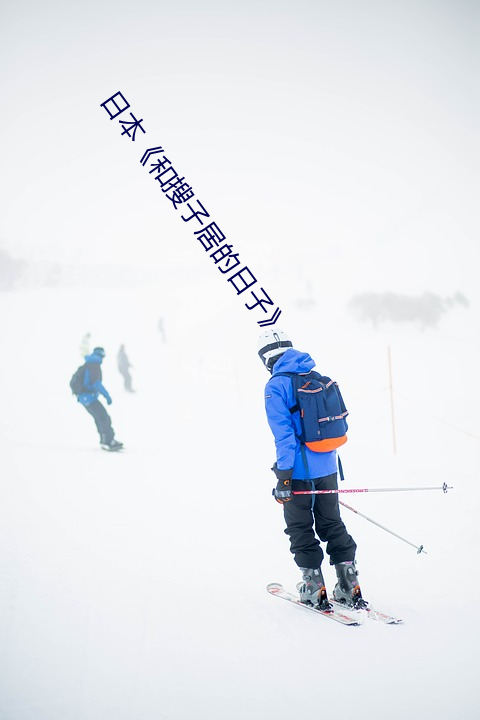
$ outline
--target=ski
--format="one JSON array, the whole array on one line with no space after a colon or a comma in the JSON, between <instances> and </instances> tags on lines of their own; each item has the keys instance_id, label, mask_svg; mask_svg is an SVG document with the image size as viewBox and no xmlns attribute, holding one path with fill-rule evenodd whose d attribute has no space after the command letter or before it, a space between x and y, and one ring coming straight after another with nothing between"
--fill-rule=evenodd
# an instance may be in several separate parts
<instances>
[{"instance_id":1,"label":"ski","mask_svg":"<svg viewBox=\"0 0 480 720\"><path fill-rule=\"evenodd\" d=\"M317 608L312 605L308 605L300 601L299 597L289 592L279 583L271 583L267 585L267 590L270 594L274 595L315 613L318 614L345 625L357 626L362 624L361 620L344 612L344 608L339 609L337 602L331 611L324 611Z\"/></svg>"},{"instance_id":2,"label":"ski","mask_svg":"<svg viewBox=\"0 0 480 720\"><path fill-rule=\"evenodd\" d=\"M369 619L385 623L386 624L400 624L404 622L403 619L396 617L375 609L375 608L368 606L362 609L348 608L343 604L336 601L332 598L329 598L329 602L336 608L346 610L350 612L360 614L365 613Z\"/></svg>"}]
</instances>

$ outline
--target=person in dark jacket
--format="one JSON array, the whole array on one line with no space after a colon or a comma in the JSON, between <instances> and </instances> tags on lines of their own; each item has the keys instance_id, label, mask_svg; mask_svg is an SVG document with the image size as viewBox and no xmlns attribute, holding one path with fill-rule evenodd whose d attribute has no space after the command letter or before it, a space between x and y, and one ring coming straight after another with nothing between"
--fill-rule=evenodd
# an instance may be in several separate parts
<instances>
[{"instance_id":1,"label":"person in dark jacket","mask_svg":"<svg viewBox=\"0 0 480 720\"><path fill-rule=\"evenodd\" d=\"M258 353L267 369L272 375L265 388L265 404L268 423L274 436L276 448L276 461L272 469L277 477L277 485L273 492L275 499L283 505L286 528L285 533L290 537L290 548L296 563L302 571L303 582L298 585L301 601L328 610L330 606L321 567L324 556L320 541L326 542L326 551L336 571L337 581L333 593L334 599L350 607L362 608L366 606L358 583L355 559L356 545L342 521L337 494L293 495L294 491L338 489L336 449L325 452L315 452L300 442L301 425L291 378L278 375L285 372L306 375L314 368L315 364L310 355L294 349L288 336L282 331L269 329L260 336L258 344Z\"/></svg>"},{"instance_id":2,"label":"person in dark jacket","mask_svg":"<svg viewBox=\"0 0 480 720\"><path fill-rule=\"evenodd\" d=\"M117 356L117 364L119 371L122 376L124 380L124 386L126 391L130 392L134 392L132 388L132 382L131 375L129 370L132 366L129 361L128 357L126 353L124 344L122 344L119 349Z\"/></svg>"},{"instance_id":3,"label":"person in dark jacket","mask_svg":"<svg viewBox=\"0 0 480 720\"><path fill-rule=\"evenodd\" d=\"M98 398L100 394L104 397L108 405L112 404L112 399L102 383L102 376L101 365L106 353L102 347L95 347L92 353L85 357L85 368L83 384L84 389L77 397L79 403L84 406L87 411L94 419L100 438L101 447L107 450L118 450L122 448L123 444L115 439L110 416L103 405Z\"/></svg>"}]
</instances>

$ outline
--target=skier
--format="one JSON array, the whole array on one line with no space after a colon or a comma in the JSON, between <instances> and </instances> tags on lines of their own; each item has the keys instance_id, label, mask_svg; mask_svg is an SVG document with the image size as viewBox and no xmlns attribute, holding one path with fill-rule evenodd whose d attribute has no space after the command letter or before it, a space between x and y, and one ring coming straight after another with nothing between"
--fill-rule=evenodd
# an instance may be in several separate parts
<instances>
[{"instance_id":1,"label":"skier","mask_svg":"<svg viewBox=\"0 0 480 720\"><path fill-rule=\"evenodd\" d=\"M80 346L80 353L82 358L84 358L89 354L90 350L90 340L91 336L90 332L87 332L82 339Z\"/></svg>"},{"instance_id":2,"label":"skier","mask_svg":"<svg viewBox=\"0 0 480 720\"><path fill-rule=\"evenodd\" d=\"M83 387L77 396L77 399L93 417L100 436L100 443L102 448L109 451L114 451L119 450L123 447L123 443L115 440L110 416L103 405L98 399L99 393L104 397L108 405L112 404L112 399L102 383L102 377L101 364L105 356L105 350L101 347L95 347L92 353L85 357L85 362L83 380Z\"/></svg>"},{"instance_id":3,"label":"skier","mask_svg":"<svg viewBox=\"0 0 480 720\"><path fill-rule=\"evenodd\" d=\"M134 392L132 388L132 384L131 377L129 370L132 366L130 363L123 344L122 344L119 349L117 356L117 365L120 373L123 377L125 390L129 392Z\"/></svg>"},{"instance_id":4,"label":"skier","mask_svg":"<svg viewBox=\"0 0 480 720\"><path fill-rule=\"evenodd\" d=\"M158 323L158 329L162 338L162 342L165 343L166 341L166 337L164 323L164 318L160 316Z\"/></svg>"},{"instance_id":5,"label":"skier","mask_svg":"<svg viewBox=\"0 0 480 720\"><path fill-rule=\"evenodd\" d=\"M297 586L301 601L326 610L330 608L321 567L324 554L319 541L326 542L326 551L336 571L337 581L333 593L334 600L356 608L366 607L358 582L355 559L356 545L341 519L337 494L311 495L293 495L291 491L337 489L337 467L336 450L317 452L311 450L298 439L301 432L300 415L296 403L291 377L277 375L281 373L307 374L316 366L309 354L294 349L291 341L283 331L270 329L260 336L258 343L258 353L266 368L272 375L265 388L265 403L267 419L275 439L277 459L272 468L277 478L277 484L272 493L277 501L283 505L286 526L285 533L290 537L290 550L302 573L303 582Z\"/></svg>"}]
</instances>

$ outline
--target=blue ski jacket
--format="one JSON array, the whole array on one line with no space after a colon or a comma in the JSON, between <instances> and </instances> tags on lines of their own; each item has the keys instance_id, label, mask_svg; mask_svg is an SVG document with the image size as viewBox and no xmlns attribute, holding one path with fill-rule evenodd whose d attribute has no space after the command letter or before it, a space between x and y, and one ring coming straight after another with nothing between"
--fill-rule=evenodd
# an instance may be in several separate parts
<instances>
[{"instance_id":1,"label":"blue ski jacket","mask_svg":"<svg viewBox=\"0 0 480 720\"><path fill-rule=\"evenodd\" d=\"M265 388L265 403L267 419L275 439L277 462L278 469L283 470L293 469L293 479L304 480L327 476L336 472L337 466L336 451L322 452L314 452L303 446L307 466L306 468L300 441L298 437L301 433L301 427L299 410L291 415L290 410L296 403L291 378L282 376L278 377L278 373L287 372L302 374L307 373L315 367L315 363L309 354L290 348L275 363L272 375Z\"/></svg>"},{"instance_id":2,"label":"blue ski jacket","mask_svg":"<svg viewBox=\"0 0 480 720\"><path fill-rule=\"evenodd\" d=\"M100 393L106 400L109 405L112 401L110 396L102 383L102 378L101 365L103 358L99 355L93 353L85 357L86 366L84 380L84 385L88 392L81 393L77 399L82 405L87 406L97 400Z\"/></svg>"}]
</instances>

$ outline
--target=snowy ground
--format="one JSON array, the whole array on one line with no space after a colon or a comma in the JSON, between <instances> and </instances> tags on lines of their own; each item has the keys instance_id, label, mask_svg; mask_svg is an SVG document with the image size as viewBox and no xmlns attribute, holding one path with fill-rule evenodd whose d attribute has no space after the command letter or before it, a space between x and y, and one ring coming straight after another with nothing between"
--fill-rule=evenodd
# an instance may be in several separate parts
<instances>
[{"instance_id":1,"label":"snowy ground","mask_svg":"<svg viewBox=\"0 0 480 720\"><path fill-rule=\"evenodd\" d=\"M477 675L479 573L477 569L479 484L478 99L478 3L299 0L288 3L257 0L43 2L3 0L0 12L0 87L5 131L0 134L0 256L26 262L22 289L0 293L0 720L324 720L469 720L480 716ZM368 600L404 617L405 625L346 628L268 596L264 586L275 580L292 589L300 577L288 551L281 508L272 499L274 444L264 416L263 387L268 377L256 354L257 320L205 252L180 208L165 198L140 162L144 152L162 145L169 160L272 299L282 309L281 324L301 350L311 352L320 370L338 379L350 410L349 442L341 454L348 488L454 485L453 491L351 494L346 502L426 550L425 555L345 509L343 515L357 543L361 585ZM451 309L434 329L384 324L378 331L354 321L345 308L355 294L388 292L413 296L428 291L445 298L462 291L472 307ZM125 452L112 456L100 450L93 421L71 396L67 382L80 362L78 347L86 331L107 350L103 379L114 400L110 411ZM114 359L121 342L132 360L135 395L125 394ZM120 90L130 105L128 113L110 121L103 103ZM391 350L398 452L393 454L387 354ZM129 113L142 124L136 139L125 133ZM165 318L166 344L157 329L160 316ZM335 578L327 565L324 572L330 590ZM0 269L0 283L15 279ZM60 286L32 289L46 281Z\"/></svg>"},{"instance_id":2,"label":"snowy ground","mask_svg":"<svg viewBox=\"0 0 480 720\"><path fill-rule=\"evenodd\" d=\"M166 306L156 287L125 291L33 290L0 295L2 345L0 452L2 458L0 523L0 719L5 720L232 720L304 717L354 717L360 720L445 720L474 718L480 709L476 687L479 629L471 614L478 606L480 579L475 562L480 546L477 519L480 496L478 480L478 358L471 330L476 310L446 316L437 330L422 333L410 326L374 331L345 317L337 338L313 331L314 310L291 314L288 329L301 349L311 352L321 370L337 376L350 409L350 440L342 454L348 488L453 485L453 491L349 495L346 502L428 551L422 554L345 509L343 515L359 546L358 561L364 594L371 602L405 617L404 626L389 627L371 622L359 628L345 628L274 599L265 592L267 582L279 581L292 590L299 577L288 550L280 507L271 499L273 443L264 417L262 387L267 378L255 353L256 327L242 308L249 331L231 331L232 305L207 315L201 329L191 321L188 307L179 303L166 312L167 343L163 343L156 325ZM87 329L107 350L103 379L114 399L110 414L126 452L112 456L99 450L92 420L69 394L68 379L79 363L78 345ZM114 355L123 341L132 360L135 395L124 394ZM392 452L387 363L387 346L392 350L398 453ZM333 569L326 567L327 584L333 586Z\"/></svg>"}]
</instances>

